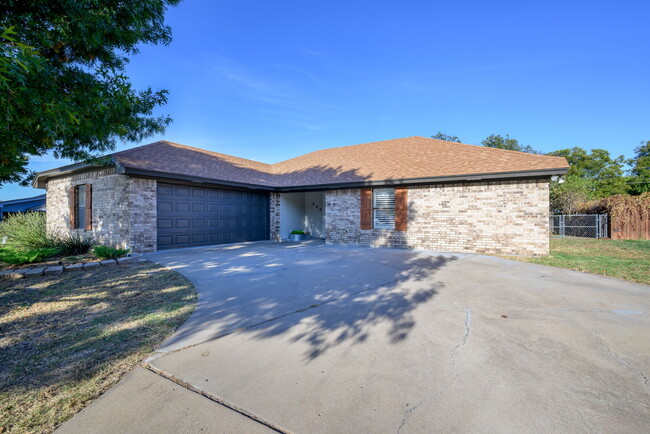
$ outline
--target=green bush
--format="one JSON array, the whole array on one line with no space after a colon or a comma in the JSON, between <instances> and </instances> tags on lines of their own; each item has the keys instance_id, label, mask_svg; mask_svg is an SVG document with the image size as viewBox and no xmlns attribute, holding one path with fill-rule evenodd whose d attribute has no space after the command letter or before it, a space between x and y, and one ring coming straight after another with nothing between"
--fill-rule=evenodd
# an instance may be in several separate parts
<instances>
[{"instance_id":1,"label":"green bush","mask_svg":"<svg viewBox=\"0 0 650 434\"><path fill-rule=\"evenodd\" d=\"M19 265L42 261L47 258L59 255L61 253L61 249L56 247L52 247L48 248L41 248L24 251L22 250L17 250L10 248L6 248L0 249L0 262L2 262L13 265Z\"/></svg>"},{"instance_id":2,"label":"green bush","mask_svg":"<svg viewBox=\"0 0 650 434\"><path fill-rule=\"evenodd\" d=\"M289 233L292 234L298 234L302 235L306 233L305 232L301 230L293 230Z\"/></svg>"},{"instance_id":3,"label":"green bush","mask_svg":"<svg viewBox=\"0 0 650 434\"><path fill-rule=\"evenodd\" d=\"M129 253L130 249L119 249L106 246L96 246L93 250L94 255L101 259L115 259L125 255Z\"/></svg>"},{"instance_id":4,"label":"green bush","mask_svg":"<svg viewBox=\"0 0 650 434\"><path fill-rule=\"evenodd\" d=\"M48 235L46 229L46 218L45 213L39 212L30 212L26 213L18 213L9 216L0 223L0 240L6 236L6 246L15 250L28 251L36 249L56 247L58 244L57 236Z\"/></svg>"},{"instance_id":5,"label":"green bush","mask_svg":"<svg viewBox=\"0 0 650 434\"><path fill-rule=\"evenodd\" d=\"M56 243L61 249L61 253L65 256L73 256L85 254L96 244L95 240L90 236L75 232L56 237Z\"/></svg>"}]
</instances>

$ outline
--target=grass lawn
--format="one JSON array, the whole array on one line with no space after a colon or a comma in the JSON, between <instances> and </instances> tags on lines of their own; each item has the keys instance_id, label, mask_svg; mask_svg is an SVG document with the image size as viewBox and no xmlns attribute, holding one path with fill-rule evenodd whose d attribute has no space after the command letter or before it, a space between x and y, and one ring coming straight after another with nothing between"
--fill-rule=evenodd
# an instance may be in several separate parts
<instances>
[{"instance_id":1,"label":"grass lawn","mask_svg":"<svg viewBox=\"0 0 650 434\"><path fill-rule=\"evenodd\" d=\"M550 253L547 257L535 258L516 258L530 262L599 274L650 285L650 241L636 240L581 239L550 239Z\"/></svg>"},{"instance_id":2,"label":"grass lawn","mask_svg":"<svg viewBox=\"0 0 650 434\"><path fill-rule=\"evenodd\" d=\"M114 384L144 358L179 326L196 307L196 294L193 285L177 272L146 262L137 264L112 266L86 272L69 272L58 276L30 278L12 281L0 280L0 432L50 432Z\"/></svg>"}]
</instances>

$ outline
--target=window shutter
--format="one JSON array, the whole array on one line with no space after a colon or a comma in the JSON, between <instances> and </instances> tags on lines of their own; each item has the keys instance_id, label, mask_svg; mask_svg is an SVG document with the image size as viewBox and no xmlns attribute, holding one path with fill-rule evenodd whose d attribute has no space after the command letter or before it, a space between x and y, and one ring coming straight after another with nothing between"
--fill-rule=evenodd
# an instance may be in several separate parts
<instances>
[{"instance_id":1,"label":"window shutter","mask_svg":"<svg viewBox=\"0 0 650 434\"><path fill-rule=\"evenodd\" d=\"M408 213L408 189L405 187L397 187L395 190L395 229L398 231L407 231Z\"/></svg>"},{"instance_id":2,"label":"window shutter","mask_svg":"<svg viewBox=\"0 0 650 434\"><path fill-rule=\"evenodd\" d=\"M85 230L92 230L92 184L86 184L85 187Z\"/></svg>"},{"instance_id":3,"label":"window shutter","mask_svg":"<svg viewBox=\"0 0 650 434\"><path fill-rule=\"evenodd\" d=\"M372 229L372 189L368 188L362 188L361 191L360 221L360 229Z\"/></svg>"},{"instance_id":4,"label":"window shutter","mask_svg":"<svg viewBox=\"0 0 650 434\"><path fill-rule=\"evenodd\" d=\"M76 225L76 186L71 186L69 190L69 212L70 214L69 219L70 225L70 229L75 229Z\"/></svg>"}]
</instances>

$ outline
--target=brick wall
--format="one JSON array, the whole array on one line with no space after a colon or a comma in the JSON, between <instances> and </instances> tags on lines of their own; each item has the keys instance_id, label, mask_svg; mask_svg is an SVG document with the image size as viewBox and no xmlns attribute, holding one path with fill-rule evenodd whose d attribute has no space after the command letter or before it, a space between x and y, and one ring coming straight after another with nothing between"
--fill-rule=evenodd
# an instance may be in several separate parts
<instances>
[{"instance_id":1,"label":"brick wall","mask_svg":"<svg viewBox=\"0 0 650 434\"><path fill-rule=\"evenodd\" d=\"M326 240L330 243L375 246L430 249L444 251L495 254L537 256L547 254L549 245L549 186L546 180L511 181L449 184L441 184L412 187L408 188L408 230L403 232L383 229L360 230L360 189L328 191L326 195Z\"/></svg>"},{"instance_id":2,"label":"brick wall","mask_svg":"<svg viewBox=\"0 0 650 434\"><path fill-rule=\"evenodd\" d=\"M156 180L131 178L121 174L116 174L114 168L105 168L52 179L47 182L47 226L50 233L65 233L71 231L93 236L98 243L115 247L127 247L136 252L156 251ZM69 225L70 217L69 191L71 186L92 183L92 230L71 229Z\"/></svg>"},{"instance_id":3,"label":"brick wall","mask_svg":"<svg viewBox=\"0 0 650 434\"><path fill-rule=\"evenodd\" d=\"M129 178L129 192L130 226L129 243L133 250L139 252L151 252L157 250L157 180L138 178Z\"/></svg>"},{"instance_id":4,"label":"brick wall","mask_svg":"<svg viewBox=\"0 0 650 434\"><path fill-rule=\"evenodd\" d=\"M280 193L270 193L270 240L275 241L281 241L280 230Z\"/></svg>"}]
</instances>

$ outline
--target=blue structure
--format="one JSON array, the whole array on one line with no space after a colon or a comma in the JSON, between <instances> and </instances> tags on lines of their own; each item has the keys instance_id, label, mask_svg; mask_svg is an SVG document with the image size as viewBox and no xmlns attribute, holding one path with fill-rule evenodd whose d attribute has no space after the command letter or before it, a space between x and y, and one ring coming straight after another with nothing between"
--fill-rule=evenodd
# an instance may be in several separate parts
<instances>
[{"instance_id":1,"label":"blue structure","mask_svg":"<svg viewBox=\"0 0 650 434\"><path fill-rule=\"evenodd\" d=\"M46 194L42 194L34 197L10 200L0 202L0 221L4 219L8 214L20 212L39 211L45 211L46 207Z\"/></svg>"}]
</instances>

